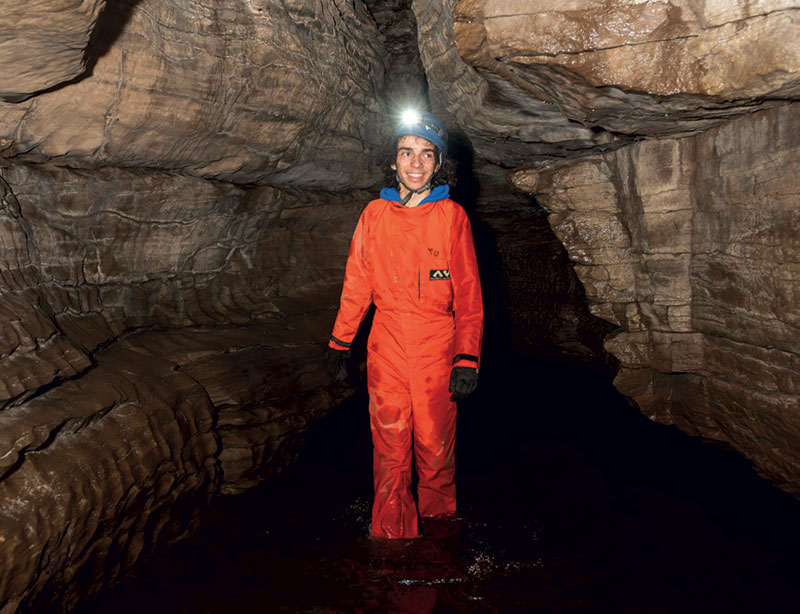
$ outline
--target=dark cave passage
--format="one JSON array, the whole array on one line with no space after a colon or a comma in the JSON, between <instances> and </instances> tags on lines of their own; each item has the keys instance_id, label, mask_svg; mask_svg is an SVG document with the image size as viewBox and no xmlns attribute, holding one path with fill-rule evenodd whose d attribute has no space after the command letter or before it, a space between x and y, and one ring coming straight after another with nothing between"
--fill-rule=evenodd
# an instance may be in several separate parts
<instances>
[{"instance_id":1,"label":"dark cave passage","mask_svg":"<svg viewBox=\"0 0 800 614\"><path fill-rule=\"evenodd\" d=\"M800 565L799 502L758 477L742 456L649 421L612 388L609 372L585 364L508 354L505 361L487 360L479 392L460 407L457 452L460 534L445 538L380 543L367 539L371 493L371 452L364 386L310 432L301 460L273 482L239 496L218 498L206 512L203 526L192 538L160 553L139 569L137 576L79 608L81 614L152 612L420 613L473 612L792 612L800 596L796 580Z\"/></svg>"}]
</instances>

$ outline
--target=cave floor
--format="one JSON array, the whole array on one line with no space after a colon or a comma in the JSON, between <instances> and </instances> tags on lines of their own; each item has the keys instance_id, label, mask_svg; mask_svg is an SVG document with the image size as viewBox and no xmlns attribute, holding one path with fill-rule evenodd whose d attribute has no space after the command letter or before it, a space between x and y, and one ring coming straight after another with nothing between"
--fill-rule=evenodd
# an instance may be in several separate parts
<instances>
[{"instance_id":1,"label":"cave floor","mask_svg":"<svg viewBox=\"0 0 800 614\"><path fill-rule=\"evenodd\" d=\"M306 613L618 612L622 613L723 612L793 612L800 601L800 530L800 502L759 478L742 457L723 447L713 446L646 419L611 387L611 376L604 370L566 361L517 356L494 370L487 364L477 394L460 408L457 454L460 530L455 536L384 543L367 539L371 490L371 453L364 387L310 432L302 459L276 479L243 495L218 498L206 513L201 529L190 539L151 557L138 573L104 595L86 602L79 612Z\"/></svg>"}]
</instances>

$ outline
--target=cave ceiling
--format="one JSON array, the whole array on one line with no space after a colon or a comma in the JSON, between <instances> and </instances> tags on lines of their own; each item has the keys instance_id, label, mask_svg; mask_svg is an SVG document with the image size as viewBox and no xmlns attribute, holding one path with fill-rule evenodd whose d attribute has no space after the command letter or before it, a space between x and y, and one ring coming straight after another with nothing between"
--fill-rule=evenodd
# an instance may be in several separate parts
<instances>
[{"instance_id":1,"label":"cave ceiling","mask_svg":"<svg viewBox=\"0 0 800 614\"><path fill-rule=\"evenodd\" d=\"M376 181L369 158L387 124L386 116L410 101L420 101L428 91L434 110L445 116L453 131L465 135L477 157L508 168L540 165L614 149L641 139L695 134L731 118L798 97L798 46L785 43L797 36L797 6L788 0L720 3L687 0L655 1L524 2L509 0L322 2L206 2L135 0L52 2L38 0L0 16L4 31L13 33L1 43L0 99L12 102L0 111L0 142L6 155L81 167L148 167L235 182L331 188L365 187ZM345 169L336 163L346 155L352 159ZM50 120L70 114L68 123Z\"/></svg>"},{"instance_id":2,"label":"cave ceiling","mask_svg":"<svg viewBox=\"0 0 800 614\"><path fill-rule=\"evenodd\" d=\"M369 156L380 139L382 122L383 53L375 26L360 2L224 2L111 0L106 2L36 2L40 16L24 9L0 16L0 28L18 33L8 45L13 54L0 73L0 98L11 102L0 107L0 152L7 158L79 168L146 168L236 183L341 190L372 185L376 180ZM46 45L37 43L51 28L65 31ZM39 79L19 78L37 72ZM60 22L51 25L53 14Z\"/></svg>"}]
</instances>

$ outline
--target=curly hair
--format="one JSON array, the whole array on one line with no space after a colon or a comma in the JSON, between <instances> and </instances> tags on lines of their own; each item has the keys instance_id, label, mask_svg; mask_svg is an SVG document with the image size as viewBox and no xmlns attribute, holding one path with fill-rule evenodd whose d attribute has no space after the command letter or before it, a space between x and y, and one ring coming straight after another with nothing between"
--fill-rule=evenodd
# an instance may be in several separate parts
<instances>
[{"instance_id":1,"label":"curly hair","mask_svg":"<svg viewBox=\"0 0 800 614\"><path fill-rule=\"evenodd\" d=\"M448 185L453 189L457 182L457 164L456 160L447 156L441 156L439 148L434 146L437 159L443 158L439 168L433 176L431 180L431 187L443 185ZM381 157L381 167L384 172L384 185L391 187L398 187L396 171L390 167L396 163L398 137L389 142L384 148Z\"/></svg>"}]
</instances>

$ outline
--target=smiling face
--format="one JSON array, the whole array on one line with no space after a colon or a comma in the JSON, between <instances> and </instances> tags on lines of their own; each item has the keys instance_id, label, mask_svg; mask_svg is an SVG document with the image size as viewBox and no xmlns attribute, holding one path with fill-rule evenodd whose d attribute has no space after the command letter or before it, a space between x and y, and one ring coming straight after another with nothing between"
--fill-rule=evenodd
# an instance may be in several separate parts
<instances>
[{"instance_id":1,"label":"smiling face","mask_svg":"<svg viewBox=\"0 0 800 614\"><path fill-rule=\"evenodd\" d=\"M391 168L396 171L401 181L399 188L401 197L406 195L409 190L416 191L428 184L439 167L436 161L436 153L435 146L429 141L420 137L407 135L400 138L397 144L395 163Z\"/></svg>"}]
</instances>

